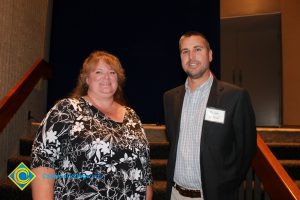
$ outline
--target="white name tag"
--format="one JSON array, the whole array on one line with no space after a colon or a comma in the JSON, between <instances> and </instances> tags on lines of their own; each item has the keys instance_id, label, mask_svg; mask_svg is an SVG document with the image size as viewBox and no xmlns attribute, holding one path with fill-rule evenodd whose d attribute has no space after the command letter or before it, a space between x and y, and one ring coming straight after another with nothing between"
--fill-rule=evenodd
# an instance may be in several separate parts
<instances>
[{"instance_id":1,"label":"white name tag","mask_svg":"<svg viewBox=\"0 0 300 200\"><path fill-rule=\"evenodd\" d=\"M224 124L225 116L225 111L223 110L212 108L206 108L205 116L205 120L208 121L219 123L220 123Z\"/></svg>"}]
</instances>

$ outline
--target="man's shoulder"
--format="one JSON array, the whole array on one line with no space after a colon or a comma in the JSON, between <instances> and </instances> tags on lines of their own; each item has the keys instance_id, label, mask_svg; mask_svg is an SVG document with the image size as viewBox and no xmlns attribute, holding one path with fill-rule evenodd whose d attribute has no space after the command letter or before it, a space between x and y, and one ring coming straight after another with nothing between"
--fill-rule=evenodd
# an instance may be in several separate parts
<instances>
[{"instance_id":1,"label":"man's shoulder","mask_svg":"<svg viewBox=\"0 0 300 200\"><path fill-rule=\"evenodd\" d=\"M216 84L217 87L215 87L214 92L214 94L220 95L224 98L229 98L233 101L235 99L242 99L242 97L250 98L250 96L248 90L242 87L226 82L218 80Z\"/></svg>"},{"instance_id":2,"label":"man's shoulder","mask_svg":"<svg viewBox=\"0 0 300 200\"><path fill-rule=\"evenodd\" d=\"M217 84L216 82L218 88L222 90L229 91L244 91L245 89L239 86L235 85L231 83L220 80L216 80Z\"/></svg>"},{"instance_id":3,"label":"man's shoulder","mask_svg":"<svg viewBox=\"0 0 300 200\"><path fill-rule=\"evenodd\" d=\"M185 90L184 85L179 85L181 86L178 86L169 90L167 90L164 94L164 95L168 95L177 94L175 93L181 92Z\"/></svg>"}]
</instances>

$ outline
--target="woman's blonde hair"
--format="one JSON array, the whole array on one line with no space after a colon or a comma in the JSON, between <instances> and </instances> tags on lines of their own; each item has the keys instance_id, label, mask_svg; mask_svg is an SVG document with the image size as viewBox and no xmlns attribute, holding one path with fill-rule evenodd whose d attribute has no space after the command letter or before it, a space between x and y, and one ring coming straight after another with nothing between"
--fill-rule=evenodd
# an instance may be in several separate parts
<instances>
[{"instance_id":1,"label":"woman's blonde hair","mask_svg":"<svg viewBox=\"0 0 300 200\"><path fill-rule=\"evenodd\" d=\"M114 100L119 103L121 104L125 104L125 101L123 95L123 88L125 80L125 73L123 68L118 58L115 56L105 51L94 51L86 58L80 71L80 73L78 79L77 85L73 91L70 96L73 97L79 97L87 95L88 90L88 86L86 82L86 79L89 73L95 68L97 64L101 61L107 64L116 72L118 81L118 87L114 95Z\"/></svg>"}]
</instances>

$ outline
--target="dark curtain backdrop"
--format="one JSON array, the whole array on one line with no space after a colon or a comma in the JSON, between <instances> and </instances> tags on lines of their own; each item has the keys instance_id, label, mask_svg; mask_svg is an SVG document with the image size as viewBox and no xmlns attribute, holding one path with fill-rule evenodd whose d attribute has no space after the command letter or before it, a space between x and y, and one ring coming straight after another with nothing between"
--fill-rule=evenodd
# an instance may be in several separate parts
<instances>
[{"instance_id":1,"label":"dark curtain backdrop","mask_svg":"<svg viewBox=\"0 0 300 200\"><path fill-rule=\"evenodd\" d=\"M48 109L52 107L56 101L69 95L76 84L79 71L85 58L94 50L105 50L119 57L126 72L125 97L129 106L136 110L143 123L164 123L163 108L163 92L184 83L186 76L181 67L178 49L178 39L185 31L194 30L202 32L207 36L212 46L214 58L211 69L218 78L220 72L219 39L220 25L219 0L180 0L124 1L117 1L87 0L83 1L59 0L54 0L50 61L54 69L53 78L49 81L48 98Z\"/></svg>"}]
</instances>

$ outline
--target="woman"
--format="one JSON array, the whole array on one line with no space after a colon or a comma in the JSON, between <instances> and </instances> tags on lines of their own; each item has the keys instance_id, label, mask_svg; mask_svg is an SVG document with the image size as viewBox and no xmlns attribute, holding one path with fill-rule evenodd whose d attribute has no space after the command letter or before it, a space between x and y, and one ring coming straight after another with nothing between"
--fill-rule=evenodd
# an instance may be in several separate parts
<instances>
[{"instance_id":1,"label":"woman","mask_svg":"<svg viewBox=\"0 0 300 200\"><path fill-rule=\"evenodd\" d=\"M106 52L97 51L90 54L83 64L77 86L70 98L62 99L48 112L39 129L33 145L31 169L38 176L32 183L32 195L34 199L124 199L128 200L135 199L152 199L152 178L149 154L149 146L140 119L132 109L123 105L122 86L125 79L124 71L118 58Z\"/></svg>"}]
</instances>

